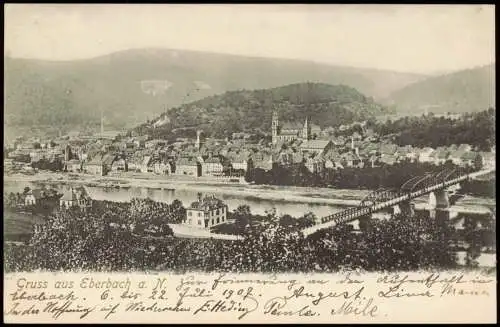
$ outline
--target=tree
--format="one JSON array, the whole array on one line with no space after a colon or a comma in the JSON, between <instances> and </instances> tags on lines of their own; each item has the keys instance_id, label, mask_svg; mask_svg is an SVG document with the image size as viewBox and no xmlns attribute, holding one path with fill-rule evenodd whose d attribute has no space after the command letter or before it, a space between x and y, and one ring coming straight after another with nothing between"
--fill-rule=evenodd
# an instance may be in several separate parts
<instances>
[{"instance_id":1,"label":"tree","mask_svg":"<svg viewBox=\"0 0 500 327\"><path fill-rule=\"evenodd\" d=\"M473 163L474 169L478 171L482 169L483 167L483 160L480 154L477 154L474 159Z\"/></svg>"},{"instance_id":2,"label":"tree","mask_svg":"<svg viewBox=\"0 0 500 327\"><path fill-rule=\"evenodd\" d=\"M296 224L296 223L295 219L291 216L287 214L284 214L279 220L279 225L283 226L284 227L290 227Z\"/></svg>"},{"instance_id":3,"label":"tree","mask_svg":"<svg viewBox=\"0 0 500 327\"><path fill-rule=\"evenodd\" d=\"M183 205L181 201L177 199L174 199L171 205L172 209L172 210L176 211L174 210L178 210L184 207L183 206Z\"/></svg>"},{"instance_id":4,"label":"tree","mask_svg":"<svg viewBox=\"0 0 500 327\"><path fill-rule=\"evenodd\" d=\"M301 216L298 220L298 225L302 228L310 227L314 225L316 222L317 218L315 214L311 212L308 212L310 213L306 213L302 218Z\"/></svg>"},{"instance_id":5,"label":"tree","mask_svg":"<svg viewBox=\"0 0 500 327\"><path fill-rule=\"evenodd\" d=\"M247 205L241 205L234 211L233 215L235 220L235 225L237 229L239 232L243 232L248 225L250 225L251 221L250 222L251 216L250 207Z\"/></svg>"},{"instance_id":6,"label":"tree","mask_svg":"<svg viewBox=\"0 0 500 327\"><path fill-rule=\"evenodd\" d=\"M465 241L468 245L466 252L466 257L465 261L467 266L477 267L478 264L477 259L481 253L481 249L482 241L480 237L481 235L479 231L478 226L477 220L472 218L466 217L464 223L464 235Z\"/></svg>"}]
</instances>

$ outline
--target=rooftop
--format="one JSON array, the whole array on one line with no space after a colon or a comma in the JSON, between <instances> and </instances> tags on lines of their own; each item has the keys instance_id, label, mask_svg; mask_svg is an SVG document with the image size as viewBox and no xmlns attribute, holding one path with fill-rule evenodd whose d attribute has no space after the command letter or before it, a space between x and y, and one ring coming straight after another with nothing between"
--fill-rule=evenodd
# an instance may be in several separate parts
<instances>
[{"instance_id":1,"label":"rooftop","mask_svg":"<svg viewBox=\"0 0 500 327\"><path fill-rule=\"evenodd\" d=\"M209 196L205 196L205 198L199 200L192 203L191 202L191 206L187 209L200 210L205 211L205 212L216 209L220 208L225 207L225 205L223 201L219 199L218 199L213 195Z\"/></svg>"},{"instance_id":2,"label":"rooftop","mask_svg":"<svg viewBox=\"0 0 500 327\"><path fill-rule=\"evenodd\" d=\"M303 148L319 149L323 149L332 141L326 140L310 140L301 144L300 147Z\"/></svg>"},{"instance_id":3,"label":"rooftop","mask_svg":"<svg viewBox=\"0 0 500 327\"><path fill-rule=\"evenodd\" d=\"M198 164L197 160L195 158L189 157L182 157L178 159L176 163L176 166L197 166Z\"/></svg>"}]
</instances>

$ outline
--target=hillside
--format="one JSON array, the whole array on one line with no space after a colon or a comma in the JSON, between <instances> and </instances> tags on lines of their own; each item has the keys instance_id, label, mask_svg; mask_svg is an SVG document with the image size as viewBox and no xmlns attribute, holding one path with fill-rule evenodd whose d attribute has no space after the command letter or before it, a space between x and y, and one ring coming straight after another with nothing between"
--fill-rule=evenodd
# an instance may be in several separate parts
<instances>
[{"instance_id":1,"label":"hillside","mask_svg":"<svg viewBox=\"0 0 500 327\"><path fill-rule=\"evenodd\" d=\"M207 134L221 137L230 135L234 132L247 131L269 133L271 128L271 118L273 110L277 110L281 119L292 120L303 122L307 115L313 124L316 124L323 128L330 126L337 126L357 120L370 118L377 115L386 114L388 110L375 102L371 97L367 97L353 88L343 85L332 85L321 83L298 83L270 89L230 91L223 94L210 97L174 108L168 112L170 122L160 127L155 128L155 135L168 134L169 130L190 127L192 135L195 129L201 129ZM161 115L153 123L162 119ZM144 124L143 128L148 129Z\"/></svg>"},{"instance_id":2,"label":"hillside","mask_svg":"<svg viewBox=\"0 0 500 327\"><path fill-rule=\"evenodd\" d=\"M394 105L398 112L423 112L427 109L430 112L440 113L447 112L471 112L484 110L484 108L495 107L495 65L493 64L477 68L465 70L449 74L428 78L405 87L392 93L388 98L383 100L382 102L389 105Z\"/></svg>"},{"instance_id":3,"label":"hillside","mask_svg":"<svg viewBox=\"0 0 500 327\"><path fill-rule=\"evenodd\" d=\"M139 49L117 52L109 55L83 60L59 62L25 59L5 58L5 122L8 128L43 126L57 126L66 130L86 123L97 129L100 122L100 111L104 112L106 129L112 129L135 125L158 114L171 107L231 90L267 88L308 81L348 85L369 96L380 98L399 88L421 79L421 75L333 66L302 61L270 58L258 58L202 52L162 49Z\"/></svg>"}]
</instances>

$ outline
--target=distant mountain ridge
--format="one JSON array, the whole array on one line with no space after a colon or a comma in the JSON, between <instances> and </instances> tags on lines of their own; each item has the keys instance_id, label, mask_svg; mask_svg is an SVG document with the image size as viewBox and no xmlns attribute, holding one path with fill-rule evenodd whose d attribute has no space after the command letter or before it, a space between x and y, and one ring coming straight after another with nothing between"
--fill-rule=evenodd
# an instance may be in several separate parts
<instances>
[{"instance_id":1,"label":"distant mountain ridge","mask_svg":"<svg viewBox=\"0 0 500 327\"><path fill-rule=\"evenodd\" d=\"M482 111L491 107L495 107L496 103L495 84L495 64L492 64L484 66L460 71L438 76L428 78L406 86L399 90L394 91L390 96L382 101L382 103L395 106L398 112L413 112L417 111L422 112L426 111L431 112L471 112Z\"/></svg>"},{"instance_id":2,"label":"distant mountain ridge","mask_svg":"<svg viewBox=\"0 0 500 327\"><path fill-rule=\"evenodd\" d=\"M386 96L397 89L422 79L422 75L367 69L334 66L290 59L258 58L195 51L164 49L137 49L122 51L94 58L70 61L52 61L4 58L5 90L4 117L7 126L65 126L69 129L86 123L98 128L102 111L104 115L106 128L121 128L135 125L175 106L232 90L269 88L306 81L348 85L371 97L378 98Z\"/></svg>"}]
</instances>

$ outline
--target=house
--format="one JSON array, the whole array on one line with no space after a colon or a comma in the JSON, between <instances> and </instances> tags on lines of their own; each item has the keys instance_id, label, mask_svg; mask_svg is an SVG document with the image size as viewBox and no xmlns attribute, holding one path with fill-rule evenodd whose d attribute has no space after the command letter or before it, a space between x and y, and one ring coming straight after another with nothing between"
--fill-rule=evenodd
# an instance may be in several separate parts
<instances>
[{"instance_id":1,"label":"house","mask_svg":"<svg viewBox=\"0 0 500 327\"><path fill-rule=\"evenodd\" d=\"M324 154L325 162L325 168L332 169L342 169L345 167L341 164L343 160L342 157L337 151L333 150L329 151L325 156Z\"/></svg>"},{"instance_id":2,"label":"house","mask_svg":"<svg viewBox=\"0 0 500 327\"><path fill-rule=\"evenodd\" d=\"M354 132L351 137L354 140L362 140L362 136L357 132Z\"/></svg>"},{"instance_id":3,"label":"house","mask_svg":"<svg viewBox=\"0 0 500 327\"><path fill-rule=\"evenodd\" d=\"M345 145L347 141L345 137L341 136L340 136L336 138L331 142L333 142L335 146L343 146Z\"/></svg>"},{"instance_id":4,"label":"house","mask_svg":"<svg viewBox=\"0 0 500 327\"><path fill-rule=\"evenodd\" d=\"M297 151L298 152L293 152L291 158L293 164L302 164L305 160L304 153Z\"/></svg>"},{"instance_id":5,"label":"house","mask_svg":"<svg viewBox=\"0 0 500 327\"><path fill-rule=\"evenodd\" d=\"M463 150L458 149L454 151L450 151L449 158L452 162L454 164L458 166L464 166L465 164L463 160L462 159L463 155L469 151Z\"/></svg>"},{"instance_id":6,"label":"house","mask_svg":"<svg viewBox=\"0 0 500 327\"><path fill-rule=\"evenodd\" d=\"M79 187L77 188L71 188L65 191L59 201L61 208L67 208L74 207L87 208L91 206L91 199L84 187Z\"/></svg>"},{"instance_id":7,"label":"house","mask_svg":"<svg viewBox=\"0 0 500 327\"><path fill-rule=\"evenodd\" d=\"M67 164L67 170L70 172L78 172L82 171L83 166L81 161L80 160L72 159L73 160L69 160Z\"/></svg>"},{"instance_id":8,"label":"house","mask_svg":"<svg viewBox=\"0 0 500 327\"><path fill-rule=\"evenodd\" d=\"M338 131L346 131L350 129L350 126L348 125L342 124L344 125L340 125L338 129L340 130Z\"/></svg>"},{"instance_id":9,"label":"house","mask_svg":"<svg viewBox=\"0 0 500 327\"><path fill-rule=\"evenodd\" d=\"M103 131L105 132L101 132L98 134L97 135L100 139L109 140L113 141L114 140L119 136L120 136L121 132L119 131Z\"/></svg>"},{"instance_id":10,"label":"house","mask_svg":"<svg viewBox=\"0 0 500 327\"><path fill-rule=\"evenodd\" d=\"M424 147L426 148L421 149L418 154L418 161L422 163L427 162L432 162L434 161L432 157L432 156L435 151L434 149L429 147Z\"/></svg>"},{"instance_id":11,"label":"house","mask_svg":"<svg viewBox=\"0 0 500 327\"><path fill-rule=\"evenodd\" d=\"M97 155L93 157L91 161L89 162L84 166L84 170L88 173L96 175L104 176L108 174L108 173L111 169L112 162L114 161L114 156L110 155L103 155L97 154Z\"/></svg>"},{"instance_id":12,"label":"house","mask_svg":"<svg viewBox=\"0 0 500 327\"><path fill-rule=\"evenodd\" d=\"M398 162L399 162L399 158L398 156L393 154L394 155L387 155L383 156L380 158L380 162L385 164L388 165L393 165Z\"/></svg>"},{"instance_id":13,"label":"house","mask_svg":"<svg viewBox=\"0 0 500 327\"><path fill-rule=\"evenodd\" d=\"M488 169L495 169L496 165L496 162L495 153L489 152L481 152L481 154L483 161L483 168Z\"/></svg>"},{"instance_id":14,"label":"house","mask_svg":"<svg viewBox=\"0 0 500 327\"><path fill-rule=\"evenodd\" d=\"M468 144L460 144L457 149L457 150L466 152L471 151L472 151L472 146Z\"/></svg>"},{"instance_id":15,"label":"house","mask_svg":"<svg viewBox=\"0 0 500 327\"><path fill-rule=\"evenodd\" d=\"M284 166L288 166L293 164L293 151L290 149L285 149L287 150L283 150L277 155L278 157L278 161L279 165Z\"/></svg>"},{"instance_id":16,"label":"house","mask_svg":"<svg viewBox=\"0 0 500 327\"><path fill-rule=\"evenodd\" d=\"M416 150L410 145L406 145L408 146L399 147L396 152L397 155L400 161L407 160L411 161L409 162L414 162L418 160L418 154Z\"/></svg>"},{"instance_id":17,"label":"house","mask_svg":"<svg viewBox=\"0 0 500 327\"><path fill-rule=\"evenodd\" d=\"M277 155L273 154L265 154L259 153L254 155L252 159L254 163L254 167L257 168L261 169L265 171L269 171L277 167Z\"/></svg>"},{"instance_id":18,"label":"house","mask_svg":"<svg viewBox=\"0 0 500 327\"><path fill-rule=\"evenodd\" d=\"M222 158L218 156L213 156L215 157L210 157L205 160L204 161L201 165L202 167L202 176L223 176L224 166L223 158Z\"/></svg>"},{"instance_id":19,"label":"house","mask_svg":"<svg viewBox=\"0 0 500 327\"><path fill-rule=\"evenodd\" d=\"M204 228L208 228L227 222L227 216L228 206L221 200L214 197L216 196L207 196L203 198L199 195L198 201L193 202L186 210L186 217L183 223L191 227Z\"/></svg>"},{"instance_id":20,"label":"house","mask_svg":"<svg viewBox=\"0 0 500 327\"><path fill-rule=\"evenodd\" d=\"M46 158L49 152L43 149L34 149L29 153L30 159L31 157L31 162L37 162L43 159L47 159Z\"/></svg>"},{"instance_id":21,"label":"house","mask_svg":"<svg viewBox=\"0 0 500 327\"><path fill-rule=\"evenodd\" d=\"M62 147L58 146L52 148L47 151L47 155L49 156L62 157L64 154L64 149Z\"/></svg>"},{"instance_id":22,"label":"house","mask_svg":"<svg viewBox=\"0 0 500 327\"><path fill-rule=\"evenodd\" d=\"M153 170L155 174L164 175L170 175L172 171L170 163L166 160L156 160L153 166Z\"/></svg>"},{"instance_id":23,"label":"house","mask_svg":"<svg viewBox=\"0 0 500 327\"><path fill-rule=\"evenodd\" d=\"M36 205L40 203L43 199L44 198L44 194L41 189L36 189L34 190L29 190L27 194L25 196L25 205L27 206L32 205Z\"/></svg>"},{"instance_id":24,"label":"house","mask_svg":"<svg viewBox=\"0 0 500 327\"><path fill-rule=\"evenodd\" d=\"M234 155L233 154L230 158L231 165L233 170L241 170L246 172L247 171L252 169L253 167L253 161L251 157L250 158L250 154L245 152L246 153L238 153Z\"/></svg>"},{"instance_id":25,"label":"house","mask_svg":"<svg viewBox=\"0 0 500 327\"><path fill-rule=\"evenodd\" d=\"M397 145L390 143L384 143L380 145L380 149L379 150L381 154L382 158L383 157L387 155L393 155L397 152L398 148Z\"/></svg>"},{"instance_id":26,"label":"house","mask_svg":"<svg viewBox=\"0 0 500 327\"><path fill-rule=\"evenodd\" d=\"M232 139L235 140L242 140L240 139L246 140L251 138L252 136L251 134L243 132L237 132L232 134Z\"/></svg>"},{"instance_id":27,"label":"house","mask_svg":"<svg viewBox=\"0 0 500 327\"><path fill-rule=\"evenodd\" d=\"M140 166L140 171L143 173L153 172L154 171L153 164L153 160L152 156L148 155L144 156L144 157Z\"/></svg>"},{"instance_id":28,"label":"house","mask_svg":"<svg viewBox=\"0 0 500 327\"><path fill-rule=\"evenodd\" d=\"M134 143L135 147L137 148L141 148L141 149L145 148L146 139L144 138L136 138L133 143Z\"/></svg>"},{"instance_id":29,"label":"house","mask_svg":"<svg viewBox=\"0 0 500 327\"><path fill-rule=\"evenodd\" d=\"M325 160L319 156L313 156L315 157L310 157L306 158L304 165L311 173L320 173L324 171L325 167Z\"/></svg>"},{"instance_id":30,"label":"house","mask_svg":"<svg viewBox=\"0 0 500 327\"><path fill-rule=\"evenodd\" d=\"M326 159L325 162L325 168L328 169L335 169L336 166L334 160L330 159Z\"/></svg>"},{"instance_id":31,"label":"house","mask_svg":"<svg viewBox=\"0 0 500 327\"><path fill-rule=\"evenodd\" d=\"M473 151L469 151L464 153L461 158L465 166L473 167L477 169L481 169L483 165L483 159L482 155L478 152Z\"/></svg>"},{"instance_id":32,"label":"house","mask_svg":"<svg viewBox=\"0 0 500 327\"><path fill-rule=\"evenodd\" d=\"M362 164L362 160L359 157L359 156L354 153L350 152L348 152L343 154L342 153L341 159L342 157L342 166L347 167L358 167Z\"/></svg>"},{"instance_id":33,"label":"house","mask_svg":"<svg viewBox=\"0 0 500 327\"><path fill-rule=\"evenodd\" d=\"M111 171L116 172L127 172L128 170L128 166L126 158L122 157L118 157L120 158L116 158L112 163L111 167Z\"/></svg>"},{"instance_id":34,"label":"house","mask_svg":"<svg viewBox=\"0 0 500 327\"><path fill-rule=\"evenodd\" d=\"M57 198L58 194L55 190L39 189L30 189L25 195L24 202L26 206L43 206L45 205L49 202Z\"/></svg>"},{"instance_id":35,"label":"house","mask_svg":"<svg viewBox=\"0 0 500 327\"><path fill-rule=\"evenodd\" d=\"M378 166L379 162L379 158L376 155L372 154L367 158L367 162L369 165L369 166L373 168Z\"/></svg>"},{"instance_id":36,"label":"house","mask_svg":"<svg viewBox=\"0 0 500 327\"><path fill-rule=\"evenodd\" d=\"M176 161L175 166L175 175L183 175L199 177L201 174L202 170L201 165L195 158L191 157L182 157Z\"/></svg>"},{"instance_id":37,"label":"house","mask_svg":"<svg viewBox=\"0 0 500 327\"><path fill-rule=\"evenodd\" d=\"M433 161L435 165L440 165L445 163L449 158L449 151L445 149L438 149L430 156L434 159Z\"/></svg>"},{"instance_id":38,"label":"house","mask_svg":"<svg viewBox=\"0 0 500 327\"><path fill-rule=\"evenodd\" d=\"M145 147L146 148L150 149L154 149L158 147L162 147L166 145L168 143L164 140L160 139L154 139L152 140L146 141L144 145Z\"/></svg>"},{"instance_id":39,"label":"house","mask_svg":"<svg viewBox=\"0 0 500 327\"><path fill-rule=\"evenodd\" d=\"M333 142L329 140L309 140L304 142L300 145L301 152L302 151L306 151L311 153L322 154L327 152L333 148Z\"/></svg>"}]
</instances>

